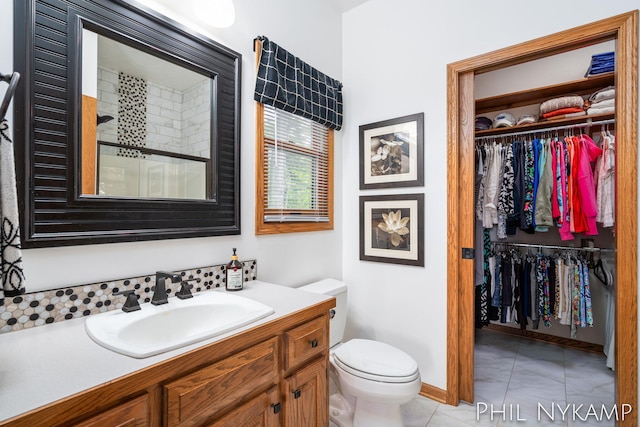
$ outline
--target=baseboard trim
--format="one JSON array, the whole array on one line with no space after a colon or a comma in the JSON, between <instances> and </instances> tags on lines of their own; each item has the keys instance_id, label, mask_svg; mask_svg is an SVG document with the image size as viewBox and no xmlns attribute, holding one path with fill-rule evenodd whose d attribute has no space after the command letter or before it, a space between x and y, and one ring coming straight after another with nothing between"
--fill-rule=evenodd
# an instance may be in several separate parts
<instances>
[{"instance_id":1,"label":"baseboard trim","mask_svg":"<svg viewBox=\"0 0 640 427\"><path fill-rule=\"evenodd\" d=\"M437 401L441 403L446 403L446 390L444 390L428 384L422 383L421 388L419 394L424 397Z\"/></svg>"},{"instance_id":2,"label":"baseboard trim","mask_svg":"<svg viewBox=\"0 0 640 427\"><path fill-rule=\"evenodd\" d=\"M528 330L522 330L518 328L495 324L490 324L485 327L492 331L513 335L534 340L541 341L553 344L599 354L603 354L603 345L580 341L574 339L561 337Z\"/></svg>"}]
</instances>

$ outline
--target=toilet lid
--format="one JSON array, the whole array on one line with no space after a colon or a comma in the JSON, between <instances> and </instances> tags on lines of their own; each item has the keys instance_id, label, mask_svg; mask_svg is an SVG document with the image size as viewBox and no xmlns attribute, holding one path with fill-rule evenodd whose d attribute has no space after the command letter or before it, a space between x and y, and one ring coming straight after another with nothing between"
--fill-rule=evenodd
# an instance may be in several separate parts
<instances>
[{"instance_id":1,"label":"toilet lid","mask_svg":"<svg viewBox=\"0 0 640 427\"><path fill-rule=\"evenodd\" d=\"M363 339L352 339L337 348L334 352L334 361L344 370L354 375L367 379L384 382L393 382L400 383L413 381L419 377L417 362L410 356L397 348L381 342Z\"/></svg>"}]
</instances>

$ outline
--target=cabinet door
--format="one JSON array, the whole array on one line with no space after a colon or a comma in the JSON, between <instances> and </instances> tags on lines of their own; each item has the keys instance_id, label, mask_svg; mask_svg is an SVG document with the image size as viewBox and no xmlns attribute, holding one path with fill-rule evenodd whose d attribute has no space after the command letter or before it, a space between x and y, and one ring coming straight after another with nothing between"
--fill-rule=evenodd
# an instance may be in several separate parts
<instances>
[{"instance_id":1,"label":"cabinet door","mask_svg":"<svg viewBox=\"0 0 640 427\"><path fill-rule=\"evenodd\" d=\"M301 369L289 377L285 379L284 383L285 391L285 422L287 427L326 427L328 423L328 383L327 362L326 358L322 358Z\"/></svg>"},{"instance_id":2,"label":"cabinet door","mask_svg":"<svg viewBox=\"0 0 640 427\"><path fill-rule=\"evenodd\" d=\"M285 332L284 336L285 356L285 370L287 371L301 365L307 361L327 351L329 342L329 333L328 316L321 316Z\"/></svg>"},{"instance_id":3,"label":"cabinet door","mask_svg":"<svg viewBox=\"0 0 640 427\"><path fill-rule=\"evenodd\" d=\"M282 424L282 414L277 387L272 387L271 389L233 410L221 418L213 422L210 427L237 427L241 426L262 427L280 427Z\"/></svg>"},{"instance_id":4,"label":"cabinet door","mask_svg":"<svg viewBox=\"0 0 640 427\"><path fill-rule=\"evenodd\" d=\"M164 385L165 413L168 427L179 426L197 426L212 419L216 414L228 410L234 405L241 404L245 396L264 390L277 383L279 367L278 358L278 338L272 338L196 371L191 374Z\"/></svg>"},{"instance_id":5,"label":"cabinet door","mask_svg":"<svg viewBox=\"0 0 640 427\"><path fill-rule=\"evenodd\" d=\"M144 427L148 425L148 415L149 411L148 406L148 395L144 395L126 402L88 419L83 422L73 425L76 427L97 427L101 426L120 427Z\"/></svg>"}]
</instances>

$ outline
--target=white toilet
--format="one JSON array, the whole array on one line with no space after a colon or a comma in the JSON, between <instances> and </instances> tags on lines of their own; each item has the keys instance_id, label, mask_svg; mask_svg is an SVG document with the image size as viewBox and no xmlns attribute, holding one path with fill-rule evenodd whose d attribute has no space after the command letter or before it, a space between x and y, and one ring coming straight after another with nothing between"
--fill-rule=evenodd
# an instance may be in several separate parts
<instances>
[{"instance_id":1,"label":"white toilet","mask_svg":"<svg viewBox=\"0 0 640 427\"><path fill-rule=\"evenodd\" d=\"M340 427L403 427L400 409L400 405L411 401L418 393L421 387L421 379L417 363L411 356L392 346L381 342L363 339L353 339L341 344L346 322L347 296L347 286L342 282L331 278L297 288L305 291L335 296L336 300L336 308L332 312L330 327L330 357L331 371L339 391L330 395L330 420Z\"/></svg>"}]
</instances>

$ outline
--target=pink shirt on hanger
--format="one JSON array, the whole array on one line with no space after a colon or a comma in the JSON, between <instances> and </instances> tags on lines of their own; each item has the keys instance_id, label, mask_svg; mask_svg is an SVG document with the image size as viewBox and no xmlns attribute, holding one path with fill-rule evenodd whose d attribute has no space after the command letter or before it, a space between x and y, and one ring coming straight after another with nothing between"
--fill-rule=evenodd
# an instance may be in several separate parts
<instances>
[{"instance_id":1,"label":"pink shirt on hanger","mask_svg":"<svg viewBox=\"0 0 640 427\"><path fill-rule=\"evenodd\" d=\"M584 134L580 138L580 155L577 167L577 183L582 214L586 222L586 229L582 231L587 235L598 235L596 222L597 210L596 193L592 163L602 154L602 151L588 135Z\"/></svg>"}]
</instances>

